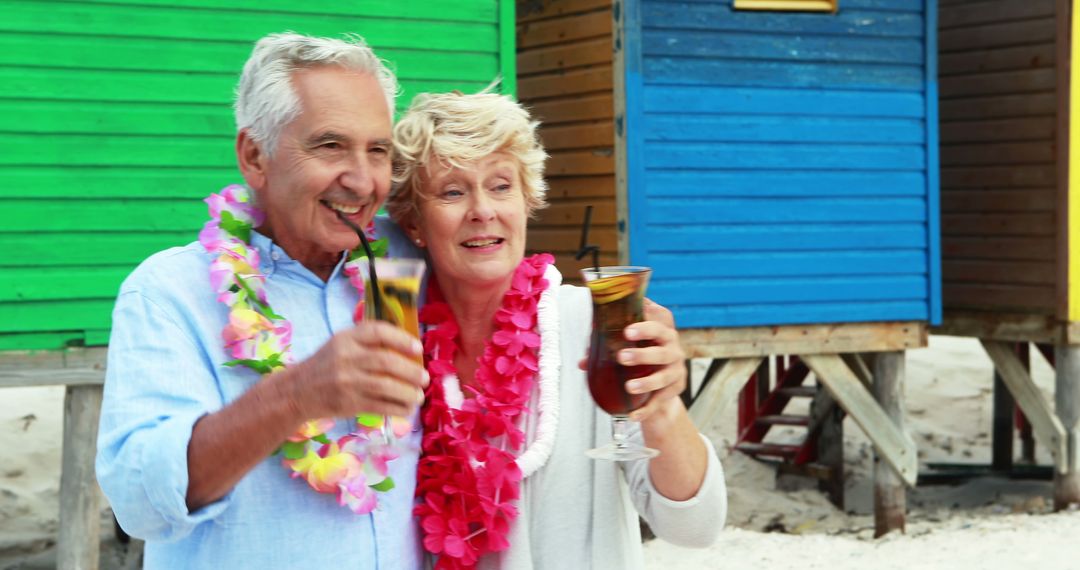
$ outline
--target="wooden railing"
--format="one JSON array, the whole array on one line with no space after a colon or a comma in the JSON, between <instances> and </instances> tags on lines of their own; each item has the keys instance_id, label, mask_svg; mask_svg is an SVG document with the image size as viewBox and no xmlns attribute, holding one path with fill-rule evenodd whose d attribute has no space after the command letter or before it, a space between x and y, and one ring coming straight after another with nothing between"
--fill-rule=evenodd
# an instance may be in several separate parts
<instances>
[{"instance_id":1,"label":"wooden railing","mask_svg":"<svg viewBox=\"0 0 1080 570\"><path fill-rule=\"evenodd\" d=\"M94 472L97 433L105 371L106 350L101 348L26 353L12 352L0 353L0 388L63 385L66 389L65 395L59 520L60 524L57 548L57 568L61 570L96 570L99 565L100 533L100 496Z\"/></svg>"}]
</instances>

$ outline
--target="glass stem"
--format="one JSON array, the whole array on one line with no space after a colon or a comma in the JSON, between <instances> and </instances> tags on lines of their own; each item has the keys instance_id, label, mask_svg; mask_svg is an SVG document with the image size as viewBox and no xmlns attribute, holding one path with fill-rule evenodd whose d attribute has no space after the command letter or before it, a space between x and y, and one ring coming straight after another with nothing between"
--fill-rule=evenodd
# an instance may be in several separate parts
<instances>
[{"instance_id":1,"label":"glass stem","mask_svg":"<svg viewBox=\"0 0 1080 570\"><path fill-rule=\"evenodd\" d=\"M624 416L612 416L612 437L614 446L619 450L623 450L628 447L627 440L627 418Z\"/></svg>"}]
</instances>

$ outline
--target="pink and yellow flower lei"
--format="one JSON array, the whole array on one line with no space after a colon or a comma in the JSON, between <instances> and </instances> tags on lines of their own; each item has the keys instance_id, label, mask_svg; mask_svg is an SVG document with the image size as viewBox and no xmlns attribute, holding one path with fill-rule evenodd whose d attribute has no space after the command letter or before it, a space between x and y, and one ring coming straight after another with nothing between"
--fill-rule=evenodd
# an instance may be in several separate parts
<instances>
[{"instance_id":1,"label":"pink and yellow flower lei","mask_svg":"<svg viewBox=\"0 0 1080 570\"><path fill-rule=\"evenodd\" d=\"M555 261L549 254L539 254L523 260L516 270L511 283L494 318L496 329L479 360L473 384L465 387L474 397L465 399L459 410L450 407L441 379L457 373L454 364L459 328L434 279L429 287L427 305L420 311L420 321L430 326L423 337L428 369L432 379L421 415L425 432L418 472L417 495L421 500L413 513L419 517L425 550L439 556L436 570L473 568L484 554L505 550L509 545L506 536L518 514L517 503L523 475L514 456L526 443L521 426L539 369L540 335L536 332L539 299L549 283L544 277L546 267Z\"/></svg>"},{"instance_id":2,"label":"pink and yellow flower lei","mask_svg":"<svg viewBox=\"0 0 1080 570\"><path fill-rule=\"evenodd\" d=\"M265 215L252 203L248 189L239 185L230 185L206 198L211 218L199 233L199 242L214 258L210 265L210 282L219 302L230 308L228 322L222 332L226 351L233 359L224 364L228 366L245 366L263 375L292 364L291 345L292 326L289 321L272 310L266 295L266 277L259 272L259 252L249 244L252 230L263 222ZM395 482L389 477L387 462L397 457L395 446L384 435L383 416L363 414L356 417L357 429L333 442L325 434L336 424L332 418L308 420L278 449L284 455L283 464L294 478L303 478L314 491L335 495L339 504L358 514L369 514L377 504L377 492L392 489ZM358 266L364 252L353 251L343 270L361 298L353 317L357 322L363 318L363 279ZM409 421L393 419L390 426L395 438L403 437L411 428ZM385 255L386 239L372 242L375 255ZM367 230L373 234L373 223Z\"/></svg>"}]
</instances>

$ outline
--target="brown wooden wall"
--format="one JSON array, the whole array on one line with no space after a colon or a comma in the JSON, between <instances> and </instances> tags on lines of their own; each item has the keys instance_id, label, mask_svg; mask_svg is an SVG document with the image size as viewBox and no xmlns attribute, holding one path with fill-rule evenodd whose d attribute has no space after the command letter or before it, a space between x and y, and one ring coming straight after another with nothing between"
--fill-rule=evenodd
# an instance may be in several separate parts
<instances>
[{"instance_id":1,"label":"brown wooden wall","mask_svg":"<svg viewBox=\"0 0 1080 570\"><path fill-rule=\"evenodd\" d=\"M1057 94L1055 0L940 0L939 49L943 289L945 310L971 310L1034 314L1055 314L1057 306L1058 263L1056 217L1057 199Z\"/></svg>"},{"instance_id":2,"label":"brown wooden wall","mask_svg":"<svg viewBox=\"0 0 1080 570\"><path fill-rule=\"evenodd\" d=\"M537 213L539 218L530 222L529 251L547 251L556 255L558 266L567 280L578 280L578 269L590 263L586 258L579 262L572 259L579 246L585 205L594 205L589 242L601 246L601 263L614 264L618 258L616 226L614 141L612 87L612 0L518 0L517 5L518 97L542 123L541 134L550 157L547 164L548 196L550 207Z\"/></svg>"}]
</instances>

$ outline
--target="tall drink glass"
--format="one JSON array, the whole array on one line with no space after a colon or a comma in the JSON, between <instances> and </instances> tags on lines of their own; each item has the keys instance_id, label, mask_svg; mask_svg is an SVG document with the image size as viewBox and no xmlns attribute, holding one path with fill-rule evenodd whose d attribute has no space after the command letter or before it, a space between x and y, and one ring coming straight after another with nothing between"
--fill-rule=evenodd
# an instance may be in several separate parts
<instances>
[{"instance_id":1,"label":"tall drink glass","mask_svg":"<svg viewBox=\"0 0 1080 570\"><path fill-rule=\"evenodd\" d=\"M361 261L359 268L364 279L364 320L374 320L378 318L404 330L419 340L418 302L422 278L427 264L422 259L402 258L375 258L375 271L379 295L375 296L375 288L371 283L367 257ZM357 420L366 425L381 424L383 436L388 443L394 440L393 426L405 424L405 418L380 417L363 414ZM417 356L417 361L423 367L423 356ZM380 310L376 311L377 302Z\"/></svg>"},{"instance_id":2,"label":"tall drink glass","mask_svg":"<svg viewBox=\"0 0 1080 570\"><path fill-rule=\"evenodd\" d=\"M587 374L589 389L596 404L612 416L612 443L585 452L590 458L623 461L655 457L660 452L629 441L626 434L629 413L645 404L649 394L629 394L625 385L628 380L643 377L655 372L656 367L651 365L623 366L615 359L621 349L645 346L647 342L626 340L623 330L629 325L643 320L643 304L645 292L651 272L651 268L636 266L607 266L582 270L584 281L591 294L593 315Z\"/></svg>"}]
</instances>

